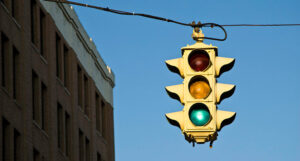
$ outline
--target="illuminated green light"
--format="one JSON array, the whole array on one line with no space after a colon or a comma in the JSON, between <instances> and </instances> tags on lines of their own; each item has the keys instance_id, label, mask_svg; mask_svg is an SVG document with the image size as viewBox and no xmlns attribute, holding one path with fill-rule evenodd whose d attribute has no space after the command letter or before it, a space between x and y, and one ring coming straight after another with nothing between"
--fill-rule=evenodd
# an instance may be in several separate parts
<instances>
[{"instance_id":1,"label":"illuminated green light","mask_svg":"<svg viewBox=\"0 0 300 161\"><path fill-rule=\"evenodd\" d=\"M197 126L203 126L207 124L210 120L210 114L208 110L206 105L199 103L195 104L191 107L191 108L189 112L189 117L192 123Z\"/></svg>"}]
</instances>

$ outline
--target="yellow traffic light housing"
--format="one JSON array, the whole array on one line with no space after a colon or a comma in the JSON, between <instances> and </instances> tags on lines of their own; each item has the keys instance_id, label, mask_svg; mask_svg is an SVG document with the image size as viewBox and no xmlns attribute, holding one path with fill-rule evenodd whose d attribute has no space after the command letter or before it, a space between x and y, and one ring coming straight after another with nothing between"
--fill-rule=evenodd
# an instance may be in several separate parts
<instances>
[{"instance_id":1,"label":"yellow traffic light housing","mask_svg":"<svg viewBox=\"0 0 300 161\"><path fill-rule=\"evenodd\" d=\"M218 110L217 105L224 99L231 96L234 92L236 85L217 83L216 78L233 67L235 59L231 58L218 57L217 52L218 51L217 47L203 43L203 39L204 35L200 32L196 34L194 29L193 37L197 42L193 45L189 45L181 49L182 53L182 57L177 59L167 60L166 64L169 70L178 74L184 79L182 84L170 86L166 87L166 90L170 97L179 101L184 105L182 111L166 114L166 117L169 123L180 128L187 141L195 143L199 143L212 142L217 139L218 134L217 133L223 127L233 122L235 116L235 112L231 112Z\"/></svg>"}]
</instances>

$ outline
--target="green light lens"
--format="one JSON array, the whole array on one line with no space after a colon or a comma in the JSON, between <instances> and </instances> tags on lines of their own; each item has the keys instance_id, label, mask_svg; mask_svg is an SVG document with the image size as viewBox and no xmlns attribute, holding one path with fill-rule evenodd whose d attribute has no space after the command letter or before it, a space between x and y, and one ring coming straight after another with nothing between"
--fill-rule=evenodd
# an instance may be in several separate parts
<instances>
[{"instance_id":1,"label":"green light lens","mask_svg":"<svg viewBox=\"0 0 300 161\"><path fill-rule=\"evenodd\" d=\"M192 123L197 126L202 126L206 124L210 121L210 114L208 110L206 105L199 103L195 104L191 107L191 108L189 112L189 117Z\"/></svg>"}]
</instances>

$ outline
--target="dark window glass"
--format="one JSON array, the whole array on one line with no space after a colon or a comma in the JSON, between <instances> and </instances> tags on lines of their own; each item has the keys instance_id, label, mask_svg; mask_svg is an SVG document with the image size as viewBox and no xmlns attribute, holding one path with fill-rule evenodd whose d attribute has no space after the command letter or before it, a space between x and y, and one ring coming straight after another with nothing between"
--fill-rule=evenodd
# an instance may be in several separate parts
<instances>
[{"instance_id":1,"label":"dark window glass","mask_svg":"<svg viewBox=\"0 0 300 161\"><path fill-rule=\"evenodd\" d=\"M88 83L88 79L86 75L84 75L84 112L87 116L88 114L88 109L89 111L88 107L89 103L88 105L89 101L89 96Z\"/></svg>"},{"instance_id":2,"label":"dark window glass","mask_svg":"<svg viewBox=\"0 0 300 161\"><path fill-rule=\"evenodd\" d=\"M19 66L20 65L19 58L19 54L18 50L14 47L13 48L13 67L12 65L13 69L13 83L12 81L13 87L13 98L16 99L17 99L17 89L18 89L17 85L17 81L19 80L18 76L19 72L18 70L20 69Z\"/></svg>"},{"instance_id":3,"label":"dark window glass","mask_svg":"<svg viewBox=\"0 0 300 161\"><path fill-rule=\"evenodd\" d=\"M8 121L7 120L3 118L2 121L2 160L4 161L9 160L10 156L9 158L9 142L10 138L9 127L10 125Z\"/></svg>"},{"instance_id":4,"label":"dark window glass","mask_svg":"<svg viewBox=\"0 0 300 161\"><path fill-rule=\"evenodd\" d=\"M71 144L71 135L70 137L71 131L71 127L70 123L71 125L70 115L67 113L65 113L65 132L66 148L66 155L69 156L70 154L71 148L70 150Z\"/></svg>"},{"instance_id":5,"label":"dark window glass","mask_svg":"<svg viewBox=\"0 0 300 161\"><path fill-rule=\"evenodd\" d=\"M97 153L97 161L102 161L102 158L101 154Z\"/></svg>"},{"instance_id":6,"label":"dark window glass","mask_svg":"<svg viewBox=\"0 0 300 161\"><path fill-rule=\"evenodd\" d=\"M77 82L78 96L78 105L82 108L83 108L83 104L82 101L83 103L82 92L83 92L82 89L82 71L79 65L77 68Z\"/></svg>"},{"instance_id":7,"label":"dark window glass","mask_svg":"<svg viewBox=\"0 0 300 161\"><path fill-rule=\"evenodd\" d=\"M19 132L15 129L14 130L14 161L20 161L21 159L22 154L21 153L21 137Z\"/></svg>"},{"instance_id":8,"label":"dark window glass","mask_svg":"<svg viewBox=\"0 0 300 161\"><path fill-rule=\"evenodd\" d=\"M105 108L105 104L102 100L101 103L101 117L102 115L101 120L101 130L103 137L105 134L105 121L106 123L105 116L105 111L106 113Z\"/></svg>"},{"instance_id":9,"label":"dark window glass","mask_svg":"<svg viewBox=\"0 0 300 161\"><path fill-rule=\"evenodd\" d=\"M57 107L57 127L58 143L58 147L61 149L63 149L63 134L62 136L63 130L63 111L62 107L58 102Z\"/></svg>"},{"instance_id":10,"label":"dark window glass","mask_svg":"<svg viewBox=\"0 0 300 161\"><path fill-rule=\"evenodd\" d=\"M85 144L85 151L86 149L85 153L86 151L85 156L86 160L84 161L90 161L90 144L88 139L86 137Z\"/></svg>"},{"instance_id":11,"label":"dark window glass","mask_svg":"<svg viewBox=\"0 0 300 161\"><path fill-rule=\"evenodd\" d=\"M20 7L20 2L22 1L18 0L11 0L12 5L11 3L12 11L11 10L12 15L15 19L16 20L18 21L19 19L20 13L19 15L20 11L19 13Z\"/></svg>"},{"instance_id":12,"label":"dark window glass","mask_svg":"<svg viewBox=\"0 0 300 161\"><path fill-rule=\"evenodd\" d=\"M96 98L95 97L96 106L95 104L96 108L96 128L98 131L102 131L99 129L101 129L101 125L99 124L101 123L100 116L101 116L100 113L101 115L100 110L101 110L100 107L100 100L99 95L97 92L95 96Z\"/></svg>"},{"instance_id":13,"label":"dark window glass","mask_svg":"<svg viewBox=\"0 0 300 161\"><path fill-rule=\"evenodd\" d=\"M11 12L13 17L15 17L15 0L11 0Z\"/></svg>"},{"instance_id":14,"label":"dark window glass","mask_svg":"<svg viewBox=\"0 0 300 161\"><path fill-rule=\"evenodd\" d=\"M33 161L40 161L41 157L39 151L34 148L33 149Z\"/></svg>"},{"instance_id":15,"label":"dark window glass","mask_svg":"<svg viewBox=\"0 0 300 161\"><path fill-rule=\"evenodd\" d=\"M40 9L40 26L39 24L40 28L40 51L41 55L45 56L44 53L45 45L44 47L45 43L44 45L45 40L44 42L45 38L45 32L46 20L44 12Z\"/></svg>"},{"instance_id":16,"label":"dark window glass","mask_svg":"<svg viewBox=\"0 0 300 161\"><path fill-rule=\"evenodd\" d=\"M35 45L37 42L37 27L36 23L37 17L37 7L36 0L31 0L30 10L31 22L31 40Z\"/></svg>"},{"instance_id":17,"label":"dark window glass","mask_svg":"<svg viewBox=\"0 0 300 161\"><path fill-rule=\"evenodd\" d=\"M69 72L68 74L69 61L68 52L69 52L67 47L64 45L64 64L63 62L64 68L64 84L67 88L69 85L68 86L69 81L69 74L68 76Z\"/></svg>"},{"instance_id":18,"label":"dark window glass","mask_svg":"<svg viewBox=\"0 0 300 161\"><path fill-rule=\"evenodd\" d=\"M46 115L46 111L45 111L47 104L47 88L46 86L42 81L41 85L42 83L41 101L41 116L42 114L41 119L42 129L45 130L46 130L46 121L45 123L46 119L45 117Z\"/></svg>"},{"instance_id":19,"label":"dark window glass","mask_svg":"<svg viewBox=\"0 0 300 161\"><path fill-rule=\"evenodd\" d=\"M59 78L61 78L61 57L60 59L61 53L61 39L59 35L57 33L56 35L56 76Z\"/></svg>"},{"instance_id":20,"label":"dark window glass","mask_svg":"<svg viewBox=\"0 0 300 161\"><path fill-rule=\"evenodd\" d=\"M9 45L9 41L7 37L2 33L1 36L1 85L4 87L8 86L7 85L8 63L8 59Z\"/></svg>"},{"instance_id":21,"label":"dark window glass","mask_svg":"<svg viewBox=\"0 0 300 161\"><path fill-rule=\"evenodd\" d=\"M38 105L39 107L38 101L39 103L39 96L38 98L39 92L39 86L38 82L39 83L37 74L33 71L32 72L32 110L33 120L36 120L34 121L39 122L40 118L39 117L39 110Z\"/></svg>"},{"instance_id":22,"label":"dark window glass","mask_svg":"<svg viewBox=\"0 0 300 161\"><path fill-rule=\"evenodd\" d=\"M84 146L83 148L84 144L84 138L83 133L80 129L79 131L79 157L80 161L84 161Z\"/></svg>"}]
</instances>

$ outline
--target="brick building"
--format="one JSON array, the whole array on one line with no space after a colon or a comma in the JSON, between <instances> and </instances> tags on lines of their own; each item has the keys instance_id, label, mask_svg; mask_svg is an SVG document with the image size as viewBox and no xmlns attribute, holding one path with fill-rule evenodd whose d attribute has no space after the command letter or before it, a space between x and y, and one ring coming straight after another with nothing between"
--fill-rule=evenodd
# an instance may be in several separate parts
<instances>
[{"instance_id":1,"label":"brick building","mask_svg":"<svg viewBox=\"0 0 300 161\"><path fill-rule=\"evenodd\" d=\"M114 161L113 93L114 81L114 75L108 66L104 63L92 41L86 33L72 7L68 5L38 0L0 0L0 156L2 161Z\"/></svg>"}]
</instances>

